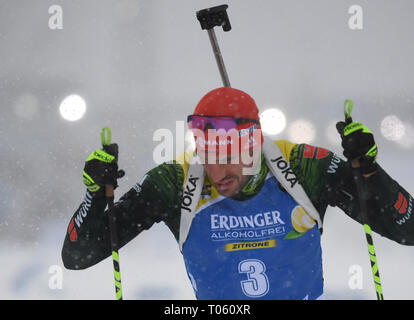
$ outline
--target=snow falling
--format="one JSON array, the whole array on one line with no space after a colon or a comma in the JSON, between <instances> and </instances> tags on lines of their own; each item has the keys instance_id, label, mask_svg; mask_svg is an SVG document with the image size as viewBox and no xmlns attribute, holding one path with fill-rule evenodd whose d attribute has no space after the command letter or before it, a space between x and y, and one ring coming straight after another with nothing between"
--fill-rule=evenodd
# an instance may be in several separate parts
<instances>
[{"instance_id":1,"label":"snow falling","mask_svg":"<svg viewBox=\"0 0 414 320\"><path fill-rule=\"evenodd\" d=\"M64 269L60 253L70 218L83 200L85 189L81 179L84 161L91 152L100 146L100 130L105 126L111 127L113 140L119 144L119 166L127 172L116 190L116 199L129 190L155 165L151 156L157 144L153 139L154 130L164 128L175 132L176 121L184 121L204 94L222 84L206 32L201 30L194 13L198 10L220 4L216 1L116 0L65 1L23 0L18 3L10 1L0 3L0 105L0 250L3 263L0 299L114 299L112 260L108 259L86 270L72 271ZM251 94L255 99L272 138L311 143L342 154L334 123L343 120L343 103L346 98L354 100L353 118L369 127L374 134L379 151L378 160L382 167L410 193L414 195L414 175L412 169L414 150L414 83L412 79L414 48L412 39L414 3L407 1L365 1L362 6L364 21L350 21L349 1L243 1L227 0L233 30L225 33L217 28L217 36L232 85ZM164 223L158 223L120 250L124 299L195 299L176 241ZM326 299L376 299L363 227L335 208L327 208L322 242ZM413 299L414 247L403 246L373 234L385 299Z\"/></svg>"}]
</instances>

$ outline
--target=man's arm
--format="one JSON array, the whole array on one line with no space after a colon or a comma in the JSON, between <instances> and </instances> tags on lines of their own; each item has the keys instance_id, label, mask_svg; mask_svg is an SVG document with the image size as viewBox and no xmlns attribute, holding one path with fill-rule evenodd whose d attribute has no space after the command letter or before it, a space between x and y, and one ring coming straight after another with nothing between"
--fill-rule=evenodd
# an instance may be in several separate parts
<instances>
[{"instance_id":1,"label":"man's arm","mask_svg":"<svg viewBox=\"0 0 414 320\"><path fill-rule=\"evenodd\" d=\"M140 181L116 202L114 208L117 219L116 226L120 247L126 244L143 231L148 229L156 222L164 221L176 237L178 237L179 223L179 205L182 194L182 185L183 177L181 167L176 164L163 164L148 172ZM85 195L85 199L70 220L62 251L62 257L65 267L69 269L85 269L107 258L111 253L108 219L105 211L106 199L102 190L93 193L88 190Z\"/></svg>"},{"instance_id":2,"label":"man's arm","mask_svg":"<svg viewBox=\"0 0 414 320\"><path fill-rule=\"evenodd\" d=\"M360 197L367 203L367 216L372 230L385 237L404 245L414 245L414 218L411 217L413 208L413 197L378 165L376 173L364 179L364 195L358 194L350 165L328 150L308 145L302 144L294 147L291 154L291 165L293 170L313 203L320 213L323 220L327 205L340 207L348 216L362 224L362 219L359 211Z\"/></svg>"}]
</instances>

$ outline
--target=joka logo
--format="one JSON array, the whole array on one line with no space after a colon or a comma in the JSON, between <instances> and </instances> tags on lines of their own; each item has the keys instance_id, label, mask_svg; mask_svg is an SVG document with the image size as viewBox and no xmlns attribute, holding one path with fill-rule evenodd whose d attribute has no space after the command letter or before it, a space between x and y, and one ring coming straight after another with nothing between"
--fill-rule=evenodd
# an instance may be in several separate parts
<instances>
[{"instance_id":1,"label":"joka logo","mask_svg":"<svg viewBox=\"0 0 414 320\"><path fill-rule=\"evenodd\" d=\"M199 177L193 177L191 174L189 180L191 187L187 183L184 193L182 201L181 208L191 212L191 209L189 208L191 205L193 200L194 192L196 189L197 183L197 179L198 181Z\"/></svg>"},{"instance_id":2,"label":"joka logo","mask_svg":"<svg viewBox=\"0 0 414 320\"><path fill-rule=\"evenodd\" d=\"M398 194L398 199L394 205L394 208L401 214L405 214L407 211L407 200L400 191Z\"/></svg>"},{"instance_id":3,"label":"joka logo","mask_svg":"<svg viewBox=\"0 0 414 320\"><path fill-rule=\"evenodd\" d=\"M293 188L297 182L297 179L295 175L291 169L288 163L280 156L279 158L269 160L273 163L276 162L276 165L277 167L284 176L285 180L290 183L290 187Z\"/></svg>"}]
</instances>

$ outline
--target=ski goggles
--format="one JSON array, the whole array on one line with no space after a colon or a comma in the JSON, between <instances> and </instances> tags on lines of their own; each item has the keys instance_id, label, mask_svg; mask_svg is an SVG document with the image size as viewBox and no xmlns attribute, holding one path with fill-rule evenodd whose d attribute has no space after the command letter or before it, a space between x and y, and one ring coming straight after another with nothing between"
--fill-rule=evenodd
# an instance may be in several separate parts
<instances>
[{"instance_id":1,"label":"ski goggles","mask_svg":"<svg viewBox=\"0 0 414 320\"><path fill-rule=\"evenodd\" d=\"M210 129L214 129L216 130L223 129L227 131L234 129L239 130L240 126L244 124L253 123L257 124L257 128L260 124L259 120L254 119L244 118L240 118L228 116L210 116L192 115L187 116L187 122L190 129L197 129L203 131Z\"/></svg>"},{"instance_id":2,"label":"ski goggles","mask_svg":"<svg viewBox=\"0 0 414 320\"><path fill-rule=\"evenodd\" d=\"M229 155L238 153L249 150L261 144L263 140L260 127L260 123L257 119L239 118L228 116L211 116L191 115L187 118L189 129L193 131L197 152L204 152Z\"/></svg>"}]
</instances>

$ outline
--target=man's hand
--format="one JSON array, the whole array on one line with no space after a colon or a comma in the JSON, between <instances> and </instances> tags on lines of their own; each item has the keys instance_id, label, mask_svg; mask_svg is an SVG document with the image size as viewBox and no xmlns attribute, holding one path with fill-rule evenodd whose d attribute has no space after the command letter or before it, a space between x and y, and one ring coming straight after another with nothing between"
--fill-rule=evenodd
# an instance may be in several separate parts
<instances>
[{"instance_id":1,"label":"man's hand","mask_svg":"<svg viewBox=\"0 0 414 320\"><path fill-rule=\"evenodd\" d=\"M350 117L344 122L339 122L335 125L341 137L342 141L343 153L353 168L360 168L363 175L368 176L376 172L377 168L376 158L377 154L377 147L372 132L364 125L358 122L353 122Z\"/></svg>"},{"instance_id":2,"label":"man's hand","mask_svg":"<svg viewBox=\"0 0 414 320\"><path fill-rule=\"evenodd\" d=\"M109 145L105 145L102 149L98 149L91 153L86 160L83 173L83 181L89 191L96 192L106 185L110 185L114 186L114 190L118 186L117 179L123 177L125 173L123 170L118 170L118 145L114 143Z\"/></svg>"}]
</instances>

